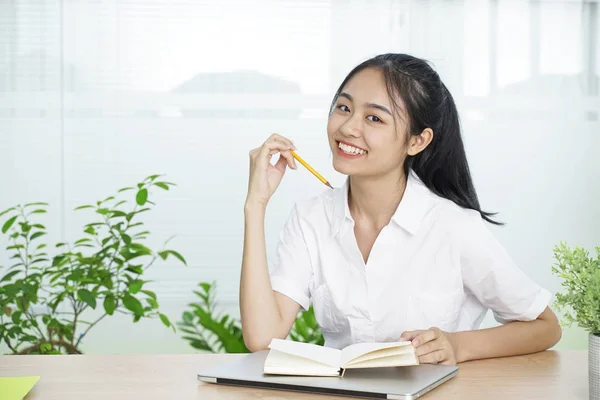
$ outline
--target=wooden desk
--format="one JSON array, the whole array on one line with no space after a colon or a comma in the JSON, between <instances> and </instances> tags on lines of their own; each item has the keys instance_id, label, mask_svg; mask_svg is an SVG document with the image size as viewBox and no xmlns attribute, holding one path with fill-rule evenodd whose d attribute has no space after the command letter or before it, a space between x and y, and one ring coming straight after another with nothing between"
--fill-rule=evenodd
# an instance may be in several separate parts
<instances>
[{"instance_id":1,"label":"wooden desk","mask_svg":"<svg viewBox=\"0 0 600 400\"><path fill-rule=\"evenodd\" d=\"M0 356L0 376L39 375L40 379L26 400L119 399L204 399L340 399L336 396L319 396L308 394L281 391L219 386L197 382L196 373L200 368L229 360L240 355L74 355L70 356ZM456 399L466 400L473 399L493 400L498 399L551 399L588 400L587 351L548 351L528 356L476 361L461 364L458 376L423 396L423 400Z\"/></svg>"}]
</instances>

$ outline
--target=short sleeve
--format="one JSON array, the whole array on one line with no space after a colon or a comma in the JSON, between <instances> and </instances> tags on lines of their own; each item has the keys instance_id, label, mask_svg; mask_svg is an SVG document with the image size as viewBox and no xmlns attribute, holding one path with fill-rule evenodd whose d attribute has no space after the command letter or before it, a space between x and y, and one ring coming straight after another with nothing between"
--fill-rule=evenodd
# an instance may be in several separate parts
<instances>
[{"instance_id":1,"label":"short sleeve","mask_svg":"<svg viewBox=\"0 0 600 400\"><path fill-rule=\"evenodd\" d=\"M547 307L551 298L551 293L536 283L517 266L503 247L484 223L483 219L477 214L468 216L466 224L461 224L463 229L460 236L462 240L460 257L463 281L465 288L477 298L482 304L493 312L495 320L502 324L512 321L528 321L535 320Z\"/></svg>"},{"instance_id":2,"label":"short sleeve","mask_svg":"<svg viewBox=\"0 0 600 400\"><path fill-rule=\"evenodd\" d=\"M298 303L304 310L308 310L309 306L309 287L312 274L312 270L309 253L303 233L300 224L297 206L295 205L282 230L270 274L271 283L273 290L281 293Z\"/></svg>"}]
</instances>

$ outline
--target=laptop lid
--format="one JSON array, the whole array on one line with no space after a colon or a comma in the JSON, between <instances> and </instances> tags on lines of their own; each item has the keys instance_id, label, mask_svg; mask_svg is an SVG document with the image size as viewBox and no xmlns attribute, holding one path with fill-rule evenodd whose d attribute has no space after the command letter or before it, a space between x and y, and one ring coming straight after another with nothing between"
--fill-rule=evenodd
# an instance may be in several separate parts
<instances>
[{"instance_id":1,"label":"laptop lid","mask_svg":"<svg viewBox=\"0 0 600 400\"><path fill-rule=\"evenodd\" d=\"M263 365L269 350L264 350L259 352L248 354L236 360L201 370L198 374L198 380L206 382L219 384L305 392L371 398L411 400L419 397L455 376L458 371L458 367L454 366L423 364L415 366L409 366L389 368L349 369L345 371L344 377L319 377L268 375L263 375Z\"/></svg>"}]
</instances>

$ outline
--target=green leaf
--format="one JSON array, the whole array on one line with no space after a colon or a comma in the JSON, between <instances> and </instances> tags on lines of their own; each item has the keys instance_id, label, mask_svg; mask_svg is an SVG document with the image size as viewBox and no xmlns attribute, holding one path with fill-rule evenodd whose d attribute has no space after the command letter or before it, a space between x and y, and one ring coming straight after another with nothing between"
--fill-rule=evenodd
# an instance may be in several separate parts
<instances>
[{"instance_id":1,"label":"green leaf","mask_svg":"<svg viewBox=\"0 0 600 400\"><path fill-rule=\"evenodd\" d=\"M138 191L136 197L136 202L139 206L143 206L147 201L148 197L148 190L144 188Z\"/></svg>"},{"instance_id":2,"label":"green leaf","mask_svg":"<svg viewBox=\"0 0 600 400\"><path fill-rule=\"evenodd\" d=\"M128 215L124 212L119 210L110 210L110 214L111 214L110 218L126 217Z\"/></svg>"},{"instance_id":3,"label":"green leaf","mask_svg":"<svg viewBox=\"0 0 600 400\"><path fill-rule=\"evenodd\" d=\"M209 293L212 288L213 284L212 286L211 283L206 282L202 282L198 284L201 287L205 293Z\"/></svg>"},{"instance_id":4,"label":"green leaf","mask_svg":"<svg viewBox=\"0 0 600 400\"><path fill-rule=\"evenodd\" d=\"M110 294L105 297L103 305L105 310L108 315L113 315L114 312L116 308L116 304L115 297L111 294Z\"/></svg>"},{"instance_id":5,"label":"green leaf","mask_svg":"<svg viewBox=\"0 0 600 400\"><path fill-rule=\"evenodd\" d=\"M159 307L158 303L155 299L151 298L146 298L146 300L150 306L154 309L158 309Z\"/></svg>"},{"instance_id":6,"label":"green leaf","mask_svg":"<svg viewBox=\"0 0 600 400\"><path fill-rule=\"evenodd\" d=\"M130 282L128 287L128 291L133 294L137 294L142 288L143 284L144 286L144 281L140 280L134 280Z\"/></svg>"},{"instance_id":7,"label":"green leaf","mask_svg":"<svg viewBox=\"0 0 600 400\"><path fill-rule=\"evenodd\" d=\"M132 243L132 238L128 235L124 233L122 234L122 238L126 246L130 246Z\"/></svg>"},{"instance_id":8,"label":"green leaf","mask_svg":"<svg viewBox=\"0 0 600 400\"><path fill-rule=\"evenodd\" d=\"M36 247L36 251L44 248L48 246L45 244L41 244Z\"/></svg>"},{"instance_id":9,"label":"green leaf","mask_svg":"<svg viewBox=\"0 0 600 400\"><path fill-rule=\"evenodd\" d=\"M151 233L148 231L141 231L143 232L136 233L133 237L137 239L138 238L145 238L146 234L147 235Z\"/></svg>"},{"instance_id":10,"label":"green leaf","mask_svg":"<svg viewBox=\"0 0 600 400\"><path fill-rule=\"evenodd\" d=\"M145 246L140 243L132 243L130 246L130 247L134 252L143 254L148 255L152 254L152 250Z\"/></svg>"},{"instance_id":11,"label":"green leaf","mask_svg":"<svg viewBox=\"0 0 600 400\"><path fill-rule=\"evenodd\" d=\"M182 317L184 321L190 323L193 321L194 317L194 315L190 312L188 311L184 311Z\"/></svg>"},{"instance_id":12,"label":"green leaf","mask_svg":"<svg viewBox=\"0 0 600 400\"><path fill-rule=\"evenodd\" d=\"M43 209L37 209L39 210L35 210L30 213L31 214L40 214L47 213L47 211Z\"/></svg>"},{"instance_id":13,"label":"green leaf","mask_svg":"<svg viewBox=\"0 0 600 400\"><path fill-rule=\"evenodd\" d=\"M142 290L141 292L154 299L155 301L157 298L156 294L152 291L146 290Z\"/></svg>"},{"instance_id":14,"label":"green leaf","mask_svg":"<svg viewBox=\"0 0 600 400\"><path fill-rule=\"evenodd\" d=\"M158 251L159 256L164 260L166 260L169 254L170 254L174 256L178 259L185 265L187 265L187 263L185 259L182 255L177 252L173 250L167 250L159 252Z\"/></svg>"},{"instance_id":15,"label":"green leaf","mask_svg":"<svg viewBox=\"0 0 600 400\"><path fill-rule=\"evenodd\" d=\"M32 228L32 226L27 222L19 222L19 224L21 227L21 231L24 233L28 233Z\"/></svg>"},{"instance_id":16,"label":"green leaf","mask_svg":"<svg viewBox=\"0 0 600 400\"><path fill-rule=\"evenodd\" d=\"M143 306L142 305L140 301L136 298L127 293L126 293L123 298L123 305L129 310L133 312L136 316L140 316L144 314Z\"/></svg>"},{"instance_id":17,"label":"green leaf","mask_svg":"<svg viewBox=\"0 0 600 400\"><path fill-rule=\"evenodd\" d=\"M20 311L15 311L17 312L13 313L11 318L14 324L19 324L20 319L22 315L22 312Z\"/></svg>"},{"instance_id":18,"label":"green leaf","mask_svg":"<svg viewBox=\"0 0 600 400\"><path fill-rule=\"evenodd\" d=\"M25 204L24 208L25 207L38 206L48 206L48 203L42 202L33 202L35 203L31 203Z\"/></svg>"},{"instance_id":19,"label":"green leaf","mask_svg":"<svg viewBox=\"0 0 600 400\"><path fill-rule=\"evenodd\" d=\"M134 189L133 187L126 187L118 190L119 193L131 190L135 190Z\"/></svg>"},{"instance_id":20,"label":"green leaf","mask_svg":"<svg viewBox=\"0 0 600 400\"><path fill-rule=\"evenodd\" d=\"M141 266L137 265L133 266L130 266L126 268L126 271L132 272L137 274L141 274L143 273L143 269Z\"/></svg>"},{"instance_id":21,"label":"green leaf","mask_svg":"<svg viewBox=\"0 0 600 400\"><path fill-rule=\"evenodd\" d=\"M169 190L169 186L165 183L163 182L158 182L154 183L154 185L165 190Z\"/></svg>"},{"instance_id":22,"label":"green leaf","mask_svg":"<svg viewBox=\"0 0 600 400\"><path fill-rule=\"evenodd\" d=\"M9 281L15 276L20 273L24 272L20 270L16 270L11 272L10 272L3 276L3 277L0 281L1 282Z\"/></svg>"},{"instance_id":23,"label":"green leaf","mask_svg":"<svg viewBox=\"0 0 600 400\"><path fill-rule=\"evenodd\" d=\"M114 205L114 208L118 207L123 204L127 203L127 201L126 200L122 200L120 201Z\"/></svg>"},{"instance_id":24,"label":"green leaf","mask_svg":"<svg viewBox=\"0 0 600 400\"><path fill-rule=\"evenodd\" d=\"M30 238L30 242L31 241L44 235L47 235L45 234L47 233L43 232L38 231L38 232L33 233Z\"/></svg>"},{"instance_id":25,"label":"green leaf","mask_svg":"<svg viewBox=\"0 0 600 400\"><path fill-rule=\"evenodd\" d=\"M73 210L81 210L85 209L94 208L94 206L92 205L84 205L77 207Z\"/></svg>"},{"instance_id":26,"label":"green leaf","mask_svg":"<svg viewBox=\"0 0 600 400\"><path fill-rule=\"evenodd\" d=\"M165 314L159 313L160 320L161 320L163 324L167 327L170 327L171 325L171 323L167 316Z\"/></svg>"},{"instance_id":27,"label":"green leaf","mask_svg":"<svg viewBox=\"0 0 600 400\"><path fill-rule=\"evenodd\" d=\"M78 299L86 303L91 307L94 309L96 308L96 299L93 293L86 289L79 289L77 292Z\"/></svg>"},{"instance_id":28,"label":"green leaf","mask_svg":"<svg viewBox=\"0 0 600 400\"><path fill-rule=\"evenodd\" d=\"M13 216L13 217L6 221L2 228L2 233L5 234L12 226L16 220L17 218L17 216Z\"/></svg>"},{"instance_id":29,"label":"green leaf","mask_svg":"<svg viewBox=\"0 0 600 400\"><path fill-rule=\"evenodd\" d=\"M40 353L45 354L51 351L52 349L52 344L48 343L44 343L40 345Z\"/></svg>"},{"instance_id":30,"label":"green leaf","mask_svg":"<svg viewBox=\"0 0 600 400\"><path fill-rule=\"evenodd\" d=\"M108 214L110 210L106 208L100 208L96 210L96 213L103 215L104 215Z\"/></svg>"},{"instance_id":31,"label":"green leaf","mask_svg":"<svg viewBox=\"0 0 600 400\"><path fill-rule=\"evenodd\" d=\"M106 288L110 290L114 287L112 279L110 274L109 274L102 279L102 285L106 287Z\"/></svg>"},{"instance_id":32,"label":"green leaf","mask_svg":"<svg viewBox=\"0 0 600 400\"><path fill-rule=\"evenodd\" d=\"M0 213L0 217L1 217L6 214L16 209L14 208L16 207L12 207L10 208L5 210L1 212Z\"/></svg>"},{"instance_id":33,"label":"green leaf","mask_svg":"<svg viewBox=\"0 0 600 400\"><path fill-rule=\"evenodd\" d=\"M95 235L96 233L95 229L91 226L88 226L84 231L84 232L89 234L91 235Z\"/></svg>"},{"instance_id":34,"label":"green leaf","mask_svg":"<svg viewBox=\"0 0 600 400\"><path fill-rule=\"evenodd\" d=\"M84 243L91 242L91 239L89 238L83 238L78 240L74 243L75 245Z\"/></svg>"},{"instance_id":35,"label":"green leaf","mask_svg":"<svg viewBox=\"0 0 600 400\"><path fill-rule=\"evenodd\" d=\"M185 339L189 341L191 346L195 348L196 349L204 351L208 351L212 352L213 350L206 342L205 340L195 337L188 336L184 336L183 339Z\"/></svg>"},{"instance_id":36,"label":"green leaf","mask_svg":"<svg viewBox=\"0 0 600 400\"><path fill-rule=\"evenodd\" d=\"M148 180L153 181L157 178L161 176L162 175L157 174L153 174L155 175L152 175L146 178L145 180Z\"/></svg>"}]
</instances>

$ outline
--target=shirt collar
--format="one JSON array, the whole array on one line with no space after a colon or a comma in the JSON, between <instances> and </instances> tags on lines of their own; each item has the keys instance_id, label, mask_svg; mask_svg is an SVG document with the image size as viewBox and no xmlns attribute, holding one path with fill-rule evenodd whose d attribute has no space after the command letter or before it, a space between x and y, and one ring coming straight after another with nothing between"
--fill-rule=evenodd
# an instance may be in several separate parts
<instances>
[{"instance_id":1,"label":"shirt collar","mask_svg":"<svg viewBox=\"0 0 600 400\"><path fill-rule=\"evenodd\" d=\"M413 235L417 233L422 221L430 207L430 202L429 191L414 172L411 170L407 179L406 187L401 201L391 219L393 222ZM347 178L343 186L335 193L334 198L333 216L331 228L332 236L336 236L339 232L345 221L352 222L353 220L349 210L348 201L349 178Z\"/></svg>"}]
</instances>

